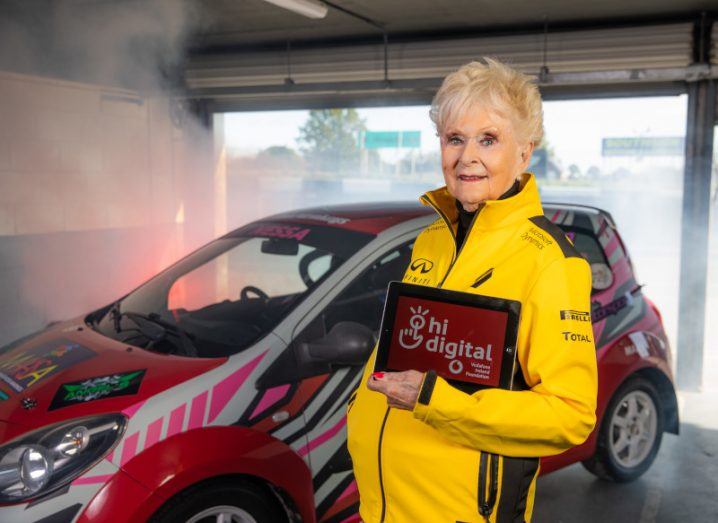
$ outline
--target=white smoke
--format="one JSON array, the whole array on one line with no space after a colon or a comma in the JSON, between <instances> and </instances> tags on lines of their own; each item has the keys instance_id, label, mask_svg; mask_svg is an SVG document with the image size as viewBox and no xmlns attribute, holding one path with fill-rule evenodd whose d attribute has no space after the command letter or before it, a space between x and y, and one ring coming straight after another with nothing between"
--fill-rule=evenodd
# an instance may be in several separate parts
<instances>
[{"instance_id":1,"label":"white smoke","mask_svg":"<svg viewBox=\"0 0 718 523\"><path fill-rule=\"evenodd\" d=\"M192 38L211 20L191 2L183 0L5 0L0 3L0 344L51 322L81 314L112 301L213 235L211 133L173 98L182 88L182 66ZM73 107L59 106L52 93L76 93ZM92 105L84 113L82 103ZM22 93L24 85L32 92Z\"/></svg>"}]
</instances>

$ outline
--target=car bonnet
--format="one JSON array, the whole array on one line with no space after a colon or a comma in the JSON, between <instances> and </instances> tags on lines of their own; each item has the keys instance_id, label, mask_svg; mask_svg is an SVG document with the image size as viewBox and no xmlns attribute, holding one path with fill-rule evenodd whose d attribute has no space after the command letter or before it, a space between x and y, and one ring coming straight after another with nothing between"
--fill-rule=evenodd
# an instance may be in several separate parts
<instances>
[{"instance_id":1,"label":"car bonnet","mask_svg":"<svg viewBox=\"0 0 718 523\"><path fill-rule=\"evenodd\" d=\"M101 413L120 412L167 389L221 365L227 358L201 359L154 353L110 339L88 328L81 322L68 322L49 329L4 350L0 355L0 422L7 422L0 433L0 444L30 430L69 419Z\"/></svg>"}]
</instances>

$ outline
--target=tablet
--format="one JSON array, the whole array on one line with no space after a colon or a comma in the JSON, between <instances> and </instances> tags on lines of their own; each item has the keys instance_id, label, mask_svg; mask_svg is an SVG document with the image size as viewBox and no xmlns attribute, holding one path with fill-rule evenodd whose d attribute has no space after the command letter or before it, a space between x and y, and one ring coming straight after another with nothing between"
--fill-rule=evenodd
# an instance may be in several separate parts
<instances>
[{"instance_id":1,"label":"tablet","mask_svg":"<svg viewBox=\"0 0 718 523\"><path fill-rule=\"evenodd\" d=\"M468 393L485 388L512 388L516 362L516 346L520 313L520 302L492 297L398 282L390 282L385 303L374 371L401 371L413 369L423 372L432 369L454 386Z\"/></svg>"}]
</instances>

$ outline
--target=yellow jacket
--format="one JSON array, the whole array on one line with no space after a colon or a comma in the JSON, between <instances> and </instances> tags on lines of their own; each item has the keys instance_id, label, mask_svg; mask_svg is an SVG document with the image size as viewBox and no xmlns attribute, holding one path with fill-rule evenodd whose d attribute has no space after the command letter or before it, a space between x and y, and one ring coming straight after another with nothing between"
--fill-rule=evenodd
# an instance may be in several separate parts
<instances>
[{"instance_id":1,"label":"yellow jacket","mask_svg":"<svg viewBox=\"0 0 718 523\"><path fill-rule=\"evenodd\" d=\"M516 381L525 383L524 390L483 389L473 394L464 393L431 372L425 374L419 397L413 412L387 407L386 397L365 387L373 368L376 350L371 354L360 385L349 402L347 418L348 443L360 496L360 514L365 523L515 522L531 520L539 457L556 454L583 442L594 428L597 390L596 358L590 315L591 270L558 227L544 217L534 176L526 172L520 179L520 192L506 199L485 202L471 224L461 250L456 254L455 237L458 217L453 198L444 188L427 193L420 200L435 209L441 217L421 232L414 245L411 262L402 281L519 301L522 305L517 345L520 368Z\"/></svg>"}]
</instances>

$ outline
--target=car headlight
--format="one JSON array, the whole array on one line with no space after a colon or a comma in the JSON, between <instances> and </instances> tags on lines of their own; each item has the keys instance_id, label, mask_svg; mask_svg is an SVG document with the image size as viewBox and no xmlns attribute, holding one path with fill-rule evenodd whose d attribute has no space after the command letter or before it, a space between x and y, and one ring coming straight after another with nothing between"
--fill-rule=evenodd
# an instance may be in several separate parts
<instances>
[{"instance_id":1,"label":"car headlight","mask_svg":"<svg viewBox=\"0 0 718 523\"><path fill-rule=\"evenodd\" d=\"M17 502L46 493L69 483L95 464L107 454L123 434L127 419L122 414L112 414L81 418L49 426L24 435L0 447L0 503L8 503Z\"/></svg>"}]
</instances>

